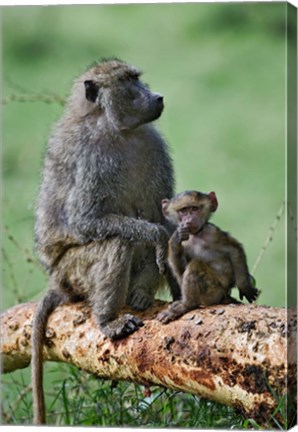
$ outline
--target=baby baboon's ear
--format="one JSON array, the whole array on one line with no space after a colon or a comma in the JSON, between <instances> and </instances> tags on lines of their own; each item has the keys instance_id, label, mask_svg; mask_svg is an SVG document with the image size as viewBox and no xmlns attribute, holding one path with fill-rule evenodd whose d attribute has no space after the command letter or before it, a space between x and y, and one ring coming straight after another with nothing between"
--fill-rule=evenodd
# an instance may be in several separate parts
<instances>
[{"instance_id":1,"label":"baby baboon's ear","mask_svg":"<svg viewBox=\"0 0 298 432\"><path fill-rule=\"evenodd\" d=\"M208 194L211 201L212 205L211 211L214 212L215 212L218 207L218 202L215 192L211 192Z\"/></svg>"},{"instance_id":2,"label":"baby baboon's ear","mask_svg":"<svg viewBox=\"0 0 298 432\"><path fill-rule=\"evenodd\" d=\"M170 200L168 199L163 199L161 202L163 215L166 217L170 216L169 215L168 206L169 208Z\"/></svg>"},{"instance_id":3,"label":"baby baboon's ear","mask_svg":"<svg viewBox=\"0 0 298 432\"><path fill-rule=\"evenodd\" d=\"M98 95L99 88L97 84L93 81L91 80L88 80L84 81L86 99L89 101L94 103L95 102Z\"/></svg>"}]
</instances>

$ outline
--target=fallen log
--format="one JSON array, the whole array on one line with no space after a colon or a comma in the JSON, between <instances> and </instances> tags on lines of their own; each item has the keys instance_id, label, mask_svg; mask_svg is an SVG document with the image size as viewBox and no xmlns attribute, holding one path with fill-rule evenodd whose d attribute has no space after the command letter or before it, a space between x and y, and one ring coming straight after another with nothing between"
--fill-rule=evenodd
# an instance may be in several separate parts
<instances>
[{"instance_id":1,"label":"fallen log","mask_svg":"<svg viewBox=\"0 0 298 432\"><path fill-rule=\"evenodd\" d=\"M44 360L70 363L99 377L115 380L126 380L150 386L157 385L198 395L211 400L235 407L245 416L266 424L276 408L278 401L286 392L295 393L296 379L296 331L297 321L296 310L250 305L222 305L204 308L188 313L178 320L163 326L155 317L165 306L164 302L156 301L153 307L144 313L136 313L146 324L137 332L122 340L112 342L101 334L89 307L83 303L60 306L49 318L44 349ZM3 373L29 366L31 358L31 341L32 319L36 303L20 304L4 312L1 316L1 351Z\"/></svg>"}]
</instances>

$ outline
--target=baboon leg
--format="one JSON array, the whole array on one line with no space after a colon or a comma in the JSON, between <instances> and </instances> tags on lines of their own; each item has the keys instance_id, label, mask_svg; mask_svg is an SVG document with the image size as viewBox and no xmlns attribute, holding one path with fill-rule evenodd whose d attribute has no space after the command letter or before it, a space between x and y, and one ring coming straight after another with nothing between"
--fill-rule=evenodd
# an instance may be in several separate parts
<instances>
[{"instance_id":1,"label":"baboon leg","mask_svg":"<svg viewBox=\"0 0 298 432\"><path fill-rule=\"evenodd\" d=\"M181 300L182 295L180 286L176 278L173 273L172 269L167 261L165 264L165 273L166 281L170 289L171 294L173 299L173 301Z\"/></svg>"},{"instance_id":2,"label":"baboon leg","mask_svg":"<svg viewBox=\"0 0 298 432\"><path fill-rule=\"evenodd\" d=\"M197 291L198 301L199 305L205 306L209 306L217 304L241 304L241 302L237 300L230 295L230 284L225 286L225 277L220 277L209 264L199 260L192 260L189 265L185 274L183 290L184 296L184 303L190 303L189 307L195 300L196 296L194 292L193 285L198 287Z\"/></svg>"},{"instance_id":3,"label":"baboon leg","mask_svg":"<svg viewBox=\"0 0 298 432\"><path fill-rule=\"evenodd\" d=\"M131 279L126 302L129 306L136 310L144 310L152 305L155 293L158 289L162 279L158 267L156 263L155 250L151 248L145 249L141 250L140 248L134 248L134 253L131 274Z\"/></svg>"},{"instance_id":4,"label":"baboon leg","mask_svg":"<svg viewBox=\"0 0 298 432\"><path fill-rule=\"evenodd\" d=\"M93 242L85 246L78 248L74 248L66 254L61 265L67 266L66 276L68 283L76 295L85 295L92 306L93 312L100 327L103 333L112 339L122 338L135 331L142 325L141 321L129 314L118 317L118 313L125 304L130 280L133 246L129 243L115 237L102 242Z\"/></svg>"},{"instance_id":5,"label":"baboon leg","mask_svg":"<svg viewBox=\"0 0 298 432\"><path fill-rule=\"evenodd\" d=\"M197 308L200 306L209 306L215 304L222 303L226 296L226 292L218 280L218 278L211 267L207 264L199 260L192 260L187 266L182 278L182 299L171 304L166 311L160 313L158 319L165 324L178 318L189 311Z\"/></svg>"},{"instance_id":6,"label":"baboon leg","mask_svg":"<svg viewBox=\"0 0 298 432\"><path fill-rule=\"evenodd\" d=\"M199 306L209 306L215 304L222 303L226 296L226 292L219 280L218 276L210 266L209 264L198 259L194 259L189 263L183 276L182 297L183 303L188 306L190 310Z\"/></svg>"}]
</instances>

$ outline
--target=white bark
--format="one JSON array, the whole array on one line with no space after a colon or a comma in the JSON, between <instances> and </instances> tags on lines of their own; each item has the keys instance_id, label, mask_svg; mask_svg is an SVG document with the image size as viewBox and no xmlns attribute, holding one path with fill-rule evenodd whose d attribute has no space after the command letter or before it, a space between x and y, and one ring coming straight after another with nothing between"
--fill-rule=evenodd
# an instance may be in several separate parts
<instances>
[{"instance_id":1,"label":"white bark","mask_svg":"<svg viewBox=\"0 0 298 432\"><path fill-rule=\"evenodd\" d=\"M286 392L288 383L291 393L295 392L296 374L296 311L255 305L223 305L196 310L167 325L163 325L154 318L166 305L162 302L157 301L150 310L138 315L146 323L140 330L123 340L112 342L101 334L88 307L82 303L58 307L49 318L44 355L45 360L70 363L100 377L116 380L127 380L147 385L158 385L195 394L224 404L236 407L246 416L253 418L264 424L273 412L277 402L268 386L280 396ZM4 312L1 317L1 349L3 372L9 372L29 366L31 358L31 333L32 319L36 304L29 303L19 305Z\"/></svg>"}]
</instances>

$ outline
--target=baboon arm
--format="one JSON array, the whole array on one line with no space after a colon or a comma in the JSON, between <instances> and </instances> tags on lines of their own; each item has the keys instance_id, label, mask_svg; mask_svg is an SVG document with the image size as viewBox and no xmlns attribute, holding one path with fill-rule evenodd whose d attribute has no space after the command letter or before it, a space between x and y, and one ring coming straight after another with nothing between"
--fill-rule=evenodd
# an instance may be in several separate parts
<instances>
[{"instance_id":1,"label":"baboon arm","mask_svg":"<svg viewBox=\"0 0 298 432\"><path fill-rule=\"evenodd\" d=\"M240 290L242 286L244 286L250 283L249 271L248 269L246 256L243 248L240 243L237 242L233 243L229 246L229 255L232 265L236 281L236 285Z\"/></svg>"},{"instance_id":2,"label":"baboon arm","mask_svg":"<svg viewBox=\"0 0 298 432\"><path fill-rule=\"evenodd\" d=\"M152 243L152 245L158 242L160 229L157 224L154 224L143 220L139 220L134 218L121 215L111 214L97 218L95 223L90 222L90 218L71 217L70 227L74 236L80 241L84 242L87 240L104 240L110 237L118 236L124 240L128 241Z\"/></svg>"},{"instance_id":3,"label":"baboon arm","mask_svg":"<svg viewBox=\"0 0 298 432\"><path fill-rule=\"evenodd\" d=\"M181 287L182 281L182 276L185 270L187 263L185 258L183 255L183 249L181 243L178 243L175 238L175 233L174 233L169 242L169 264L177 280Z\"/></svg>"},{"instance_id":4,"label":"baboon arm","mask_svg":"<svg viewBox=\"0 0 298 432\"><path fill-rule=\"evenodd\" d=\"M146 221L122 215L116 213L118 204L113 201L113 192L110 191L110 186L115 181L112 177L116 177L109 161L103 161L104 156L101 156L101 164L97 162L98 155L82 155L79 160L80 164L77 168L74 182L66 200L64 211L66 216L67 226L70 235L74 237L78 242L83 243L92 240L104 240L110 237L119 236L125 240L132 241L142 241L156 243L160 237L160 226ZM101 166L107 167L104 170ZM82 167L88 167L87 170Z\"/></svg>"},{"instance_id":5,"label":"baboon arm","mask_svg":"<svg viewBox=\"0 0 298 432\"><path fill-rule=\"evenodd\" d=\"M242 286L250 285L250 278L246 255L242 244L229 234L224 232L221 232L217 234L219 236L219 240L217 243L217 249L225 255L229 257L232 266L235 279L236 285L240 290Z\"/></svg>"}]
</instances>

